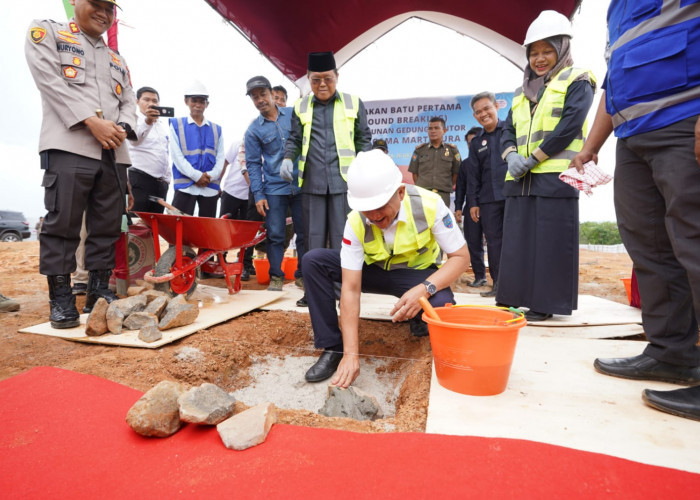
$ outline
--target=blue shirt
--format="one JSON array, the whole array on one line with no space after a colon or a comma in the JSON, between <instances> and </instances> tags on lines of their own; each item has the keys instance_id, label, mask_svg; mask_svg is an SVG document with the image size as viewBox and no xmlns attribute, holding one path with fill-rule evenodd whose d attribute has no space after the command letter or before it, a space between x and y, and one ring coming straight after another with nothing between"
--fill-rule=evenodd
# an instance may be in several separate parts
<instances>
[{"instance_id":1,"label":"blue shirt","mask_svg":"<svg viewBox=\"0 0 700 500\"><path fill-rule=\"evenodd\" d=\"M664 3L659 0L611 0L608 12L608 71L603 87L606 91L606 110L612 116L616 136L623 138L659 129L700 113L700 5L697 0L684 0Z\"/></svg>"},{"instance_id":2,"label":"blue shirt","mask_svg":"<svg viewBox=\"0 0 700 500\"><path fill-rule=\"evenodd\" d=\"M260 115L251 122L245 134L245 149L246 163L250 180L250 186L256 202L266 199L266 195L290 195L299 193L298 180L298 167L295 162L293 173L294 180L290 183L280 177L280 167L284 157L284 145L291 132L291 116L294 110L288 106L284 108L278 108L278 115L276 121L269 120Z\"/></svg>"}]
</instances>

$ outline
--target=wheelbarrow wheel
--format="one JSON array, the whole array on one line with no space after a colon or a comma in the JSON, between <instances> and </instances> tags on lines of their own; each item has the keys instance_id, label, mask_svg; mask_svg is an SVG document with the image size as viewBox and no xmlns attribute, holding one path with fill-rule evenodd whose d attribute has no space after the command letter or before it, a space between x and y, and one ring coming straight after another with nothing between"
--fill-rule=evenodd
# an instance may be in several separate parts
<instances>
[{"instance_id":1,"label":"wheelbarrow wheel","mask_svg":"<svg viewBox=\"0 0 700 500\"><path fill-rule=\"evenodd\" d=\"M168 282L154 284L154 289L167 293L171 296L175 296L181 294L188 298L192 295L200 278L200 271L198 267L177 276ZM162 254L155 267L154 276L157 277L177 272L178 268L176 264L176 246L171 246ZM182 267L188 266L196 259L196 253L190 248L183 245Z\"/></svg>"}]
</instances>

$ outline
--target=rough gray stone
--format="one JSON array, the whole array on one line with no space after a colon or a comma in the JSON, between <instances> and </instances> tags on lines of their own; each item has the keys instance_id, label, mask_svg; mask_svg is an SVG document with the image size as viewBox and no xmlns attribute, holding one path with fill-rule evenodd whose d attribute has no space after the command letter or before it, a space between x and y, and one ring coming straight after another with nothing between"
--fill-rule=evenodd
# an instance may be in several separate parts
<instances>
[{"instance_id":1,"label":"rough gray stone","mask_svg":"<svg viewBox=\"0 0 700 500\"><path fill-rule=\"evenodd\" d=\"M198 387L193 387L181 395L178 400L180 411L180 417L182 421L197 424L216 425L233 415L235 408L235 398L214 384L209 383L205 383Z\"/></svg>"},{"instance_id":2,"label":"rough gray stone","mask_svg":"<svg viewBox=\"0 0 700 500\"><path fill-rule=\"evenodd\" d=\"M352 386L346 389L335 386L329 386L327 399L324 405L319 411L319 414L330 417L340 417L351 418L357 420L374 420L383 418L383 412L376 398L365 392Z\"/></svg>"},{"instance_id":3,"label":"rough gray stone","mask_svg":"<svg viewBox=\"0 0 700 500\"><path fill-rule=\"evenodd\" d=\"M107 313L107 321L110 332L114 334L120 334L121 332L123 319L128 317L131 313L143 311L147 303L146 297L142 295L137 295L126 298L117 300L110 304Z\"/></svg>"},{"instance_id":4,"label":"rough gray stone","mask_svg":"<svg viewBox=\"0 0 700 500\"><path fill-rule=\"evenodd\" d=\"M155 316L160 317L168 303L166 296L158 296L160 297L155 297L150 301L146 307L143 312L155 315Z\"/></svg>"},{"instance_id":5,"label":"rough gray stone","mask_svg":"<svg viewBox=\"0 0 700 500\"><path fill-rule=\"evenodd\" d=\"M149 343L157 341L163 337L162 332L158 328L156 323L151 325L147 325L140 329L138 336L139 339L145 342Z\"/></svg>"},{"instance_id":6,"label":"rough gray stone","mask_svg":"<svg viewBox=\"0 0 700 500\"><path fill-rule=\"evenodd\" d=\"M138 330L146 326L151 324L156 325L158 324L158 316L144 312L136 312L129 315L123 322L123 327L129 330Z\"/></svg>"},{"instance_id":7,"label":"rough gray stone","mask_svg":"<svg viewBox=\"0 0 700 500\"><path fill-rule=\"evenodd\" d=\"M145 296L147 299L147 303L151 302L158 297L166 297L166 303L168 299L168 295L164 292L156 290L148 290L141 295Z\"/></svg>"},{"instance_id":8,"label":"rough gray stone","mask_svg":"<svg viewBox=\"0 0 700 500\"><path fill-rule=\"evenodd\" d=\"M177 382L167 381L161 381L141 397L129 410L126 417L126 422L134 431L143 436L160 437L167 437L178 431L182 425L179 415L178 397L184 392L184 388Z\"/></svg>"},{"instance_id":9,"label":"rough gray stone","mask_svg":"<svg viewBox=\"0 0 700 500\"><path fill-rule=\"evenodd\" d=\"M86 324L86 335L91 336L99 336L109 332L106 315L109 305L104 298L99 298L93 307Z\"/></svg>"},{"instance_id":10,"label":"rough gray stone","mask_svg":"<svg viewBox=\"0 0 700 500\"><path fill-rule=\"evenodd\" d=\"M145 287L141 286L129 286L127 290L127 296L131 297L132 296L141 294L147 290Z\"/></svg>"},{"instance_id":11,"label":"rough gray stone","mask_svg":"<svg viewBox=\"0 0 700 500\"><path fill-rule=\"evenodd\" d=\"M228 449L243 450L255 446L264 442L271 427L276 421L276 410L274 405L270 403L262 403L238 414L224 421L217 425L217 430L224 444Z\"/></svg>"},{"instance_id":12,"label":"rough gray stone","mask_svg":"<svg viewBox=\"0 0 700 500\"><path fill-rule=\"evenodd\" d=\"M145 280L141 279L138 279L134 282L136 286L144 287L147 290L153 290L155 286L151 283Z\"/></svg>"},{"instance_id":13,"label":"rough gray stone","mask_svg":"<svg viewBox=\"0 0 700 500\"><path fill-rule=\"evenodd\" d=\"M166 306L165 313L167 314L169 308L188 304L188 303L184 295L176 295L176 296L169 299L168 301L168 305Z\"/></svg>"},{"instance_id":14,"label":"rough gray stone","mask_svg":"<svg viewBox=\"0 0 700 500\"><path fill-rule=\"evenodd\" d=\"M122 326L124 318L124 314L121 310L117 308L113 308L109 307L106 313L106 320L109 332L113 334L117 335L122 333Z\"/></svg>"},{"instance_id":15,"label":"rough gray stone","mask_svg":"<svg viewBox=\"0 0 700 500\"><path fill-rule=\"evenodd\" d=\"M199 308L195 305L186 303L172 305L174 299L169 302L169 303L159 324L159 329L165 330L181 326L188 325L194 322L198 316L199 312Z\"/></svg>"}]
</instances>

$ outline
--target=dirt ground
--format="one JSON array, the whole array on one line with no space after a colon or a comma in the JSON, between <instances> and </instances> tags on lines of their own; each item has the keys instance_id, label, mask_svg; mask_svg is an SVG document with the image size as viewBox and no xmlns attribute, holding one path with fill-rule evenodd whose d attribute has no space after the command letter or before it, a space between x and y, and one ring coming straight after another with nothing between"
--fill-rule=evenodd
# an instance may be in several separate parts
<instances>
[{"instance_id":1,"label":"dirt ground","mask_svg":"<svg viewBox=\"0 0 700 500\"><path fill-rule=\"evenodd\" d=\"M147 349L93 345L44 336L18 333L20 328L48 321L49 313L46 278L38 274L39 246L36 240L18 243L0 243L0 292L19 301L22 307L18 313L0 313L0 380L16 375L37 366L53 366L102 377L145 392L161 380L178 380L189 387L210 381L231 392L251 382L248 372L252 358L270 354L279 356L312 354L313 336L308 315L294 312L253 312L199 332L158 349ZM395 358L384 368L398 379L405 378L397 401L395 417L373 422L360 422L347 419L329 418L304 410L278 410L278 418L281 423L367 432L384 432L388 429L403 432L422 432L425 428L431 373L431 355L429 339L410 337L407 325L361 319L360 326L361 353L370 356L385 356ZM620 279L631 276L631 262L627 254L600 253L581 249L579 293L592 295L627 304L626 292ZM203 353L203 358L191 363L181 354L194 347ZM225 287L225 280L209 279L201 283ZM254 279L244 284L245 289L263 289ZM471 291L461 281L452 287L457 292ZM78 297L78 307L82 308L84 297Z\"/></svg>"}]
</instances>

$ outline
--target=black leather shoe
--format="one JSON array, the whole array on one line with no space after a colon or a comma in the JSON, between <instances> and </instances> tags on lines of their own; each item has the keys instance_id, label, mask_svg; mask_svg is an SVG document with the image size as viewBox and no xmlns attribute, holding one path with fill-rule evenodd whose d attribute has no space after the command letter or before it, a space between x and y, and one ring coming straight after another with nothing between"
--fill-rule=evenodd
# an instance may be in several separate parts
<instances>
[{"instance_id":1,"label":"black leather shoe","mask_svg":"<svg viewBox=\"0 0 700 500\"><path fill-rule=\"evenodd\" d=\"M329 350L324 350L318 360L305 374L305 379L309 382L319 382L330 378L335 372L343 356L343 353Z\"/></svg>"},{"instance_id":2,"label":"black leather shoe","mask_svg":"<svg viewBox=\"0 0 700 500\"><path fill-rule=\"evenodd\" d=\"M603 359L599 358L594 361L594 367L598 372L616 377L639 380L651 380L686 385L695 385L700 384L700 367L691 367L675 365L659 361L643 353L637 356L626 358L613 358Z\"/></svg>"},{"instance_id":3,"label":"black leather shoe","mask_svg":"<svg viewBox=\"0 0 700 500\"><path fill-rule=\"evenodd\" d=\"M700 386L673 390L669 391L662 391L646 389L643 391L642 398L646 404L659 410L678 416L700 421Z\"/></svg>"},{"instance_id":4,"label":"black leather shoe","mask_svg":"<svg viewBox=\"0 0 700 500\"><path fill-rule=\"evenodd\" d=\"M75 295L85 295L87 291L87 284L85 283L74 283L72 287L72 294Z\"/></svg>"},{"instance_id":5,"label":"black leather shoe","mask_svg":"<svg viewBox=\"0 0 700 500\"><path fill-rule=\"evenodd\" d=\"M103 298L109 303L118 300L118 296L109 288L109 282L112 271L110 270L97 270L95 271L89 271L88 280L86 301L83 310L84 313L90 313L95 304L99 298Z\"/></svg>"},{"instance_id":6,"label":"black leather shoe","mask_svg":"<svg viewBox=\"0 0 700 500\"><path fill-rule=\"evenodd\" d=\"M528 322L533 322L544 321L552 317L554 315L547 313L543 313L535 311L530 310L525 313L525 317Z\"/></svg>"},{"instance_id":7,"label":"black leather shoe","mask_svg":"<svg viewBox=\"0 0 700 500\"><path fill-rule=\"evenodd\" d=\"M428 325L417 315L417 316L408 320L409 326L410 334L415 337L423 337L429 335Z\"/></svg>"},{"instance_id":8,"label":"black leather shoe","mask_svg":"<svg viewBox=\"0 0 700 500\"><path fill-rule=\"evenodd\" d=\"M308 303L306 297L306 295L304 294L301 299L300 299L296 302L296 306L301 307L308 307Z\"/></svg>"},{"instance_id":9,"label":"black leather shoe","mask_svg":"<svg viewBox=\"0 0 700 500\"><path fill-rule=\"evenodd\" d=\"M75 297L72 293L70 282L70 275L56 275L47 277L49 286L50 322L52 328L60 329L71 328L75 327L79 325L79 314L75 304Z\"/></svg>"},{"instance_id":10,"label":"black leather shoe","mask_svg":"<svg viewBox=\"0 0 700 500\"><path fill-rule=\"evenodd\" d=\"M250 274L248 270L249 269L244 268L241 273L241 278L240 276L241 281L249 281L250 279Z\"/></svg>"},{"instance_id":11,"label":"black leather shoe","mask_svg":"<svg viewBox=\"0 0 700 500\"><path fill-rule=\"evenodd\" d=\"M486 292L482 292L481 291L480 296L485 297L496 297L498 289L498 285L499 284L495 283L492 288L492 289Z\"/></svg>"},{"instance_id":12,"label":"black leather shoe","mask_svg":"<svg viewBox=\"0 0 700 500\"><path fill-rule=\"evenodd\" d=\"M488 282L486 278L482 278L480 279L476 279L468 284L467 286L477 288L475 287L480 287L488 285Z\"/></svg>"}]
</instances>

